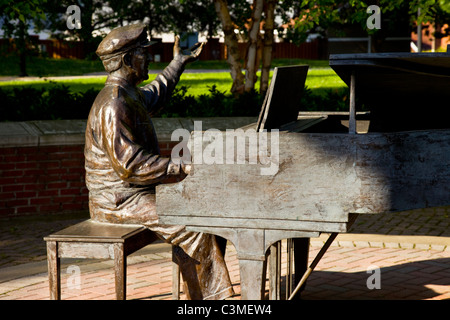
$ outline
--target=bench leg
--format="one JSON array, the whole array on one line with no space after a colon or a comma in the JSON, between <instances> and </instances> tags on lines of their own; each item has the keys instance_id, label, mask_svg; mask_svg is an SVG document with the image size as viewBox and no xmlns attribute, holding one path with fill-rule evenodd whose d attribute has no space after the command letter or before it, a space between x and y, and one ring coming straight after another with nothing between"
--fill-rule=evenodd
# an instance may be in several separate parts
<instances>
[{"instance_id":1,"label":"bench leg","mask_svg":"<svg viewBox=\"0 0 450 320\"><path fill-rule=\"evenodd\" d=\"M179 300L180 298L180 271L179 266L174 260L174 246L172 246L172 295L172 300Z\"/></svg>"},{"instance_id":2,"label":"bench leg","mask_svg":"<svg viewBox=\"0 0 450 320\"><path fill-rule=\"evenodd\" d=\"M115 278L116 300L126 300L126 257L124 253L124 248L123 244L114 244L114 262Z\"/></svg>"},{"instance_id":3,"label":"bench leg","mask_svg":"<svg viewBox=\"0 0 450 320\"><path fill-rule=\"evenodd\" d=\"M47 241L47 250L48 272L49 278L50 300L61 300L61 292L60 269L60 259L58 256L58 243L55 241Z\"/></svg>"}]
</instances>

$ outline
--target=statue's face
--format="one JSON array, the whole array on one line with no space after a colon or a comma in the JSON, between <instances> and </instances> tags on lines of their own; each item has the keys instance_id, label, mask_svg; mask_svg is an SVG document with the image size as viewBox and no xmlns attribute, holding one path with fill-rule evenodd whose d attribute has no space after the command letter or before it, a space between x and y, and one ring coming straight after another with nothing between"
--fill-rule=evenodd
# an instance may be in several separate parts
<instances>
[{"instance_id":1,"label":"statue's face","mask_svg":"<svg viewBox=\"0 0 450 320\"><path fill-rule=\"evenodd\" d=\"M138 84L148 79L148 67L150 60L150 55L147 50L146 48L137 48L132 55L131 60L131 67L134 71L137 84Z\"/></svg>"}]
</instances>

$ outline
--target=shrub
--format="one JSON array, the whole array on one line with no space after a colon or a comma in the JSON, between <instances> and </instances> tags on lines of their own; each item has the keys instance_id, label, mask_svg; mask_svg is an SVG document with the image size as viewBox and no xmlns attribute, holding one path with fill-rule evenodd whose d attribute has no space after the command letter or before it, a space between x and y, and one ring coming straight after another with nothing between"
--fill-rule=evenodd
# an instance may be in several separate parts
<instances>
[{"instance_id":1,"label":"shrub","mask_svg":"<svg viewBox=\"0 0 450 320\"><path fill-rule=\"evenodd\" d=\"M99 91L94 89L90 89L82 93L71 91L68 86L53 82L54 85L47 89L40 89L26 86L9 89L0 89L0 121L17 121L71 119L87 119L91 107ZM167 105L155 117L209 117L258 116L263 102L263 97L255 91L242 94L237 97L220 90L214 85L208 88L208 93L197 96L190 95L186 86L177 87ZM316 95L309 89L305 87L304 93L299 103L300 110L307 111L337 111L348 110L348 90L330 90L320 95Z\"/></svg>"},{"instance_id":2,"label":"shrub","mask_svg":"<svg viewBox=\"0 0 450 320\"><path fill-rule=\"evenodd\" d=\"M253 116L258 115L262 102L261 97L254 91L243 94L235 98L230 94L219 91L215 85L208 88L208 93L200 95L196 97L188 94L188 87L182 86L175 89L171 98L164 109L163 109L155 116L164 117L212 117Z\"/></svg>"},{"instance_id":3,"label":"shrub","mask_svg":"<svg viewBox=\"0 0 450 320\"><path fill-rule=\"evenodd\" d=\"M43 88L41 89L30 87L20 87L7 90L0 88L0 98L2 102L0 108L0 121L18 121L41 120L72 119L87 119L90 108L99 90L90 89L83 93L78 93L70 91L69 87L61 84L56 84L47 90Z\"/></svg>"}]
</instances>

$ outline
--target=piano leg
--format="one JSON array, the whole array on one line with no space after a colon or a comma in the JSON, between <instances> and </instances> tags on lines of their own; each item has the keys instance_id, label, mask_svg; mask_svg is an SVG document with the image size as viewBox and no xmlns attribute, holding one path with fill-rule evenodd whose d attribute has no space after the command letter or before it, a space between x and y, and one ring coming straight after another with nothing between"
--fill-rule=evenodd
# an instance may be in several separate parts
<instances>
[{"instance_id":1,"label":"piano leg","mask_svg":"<svg viewBox=\"0 0 450 320\"><path fill-rule=\"evenodd\" d=\"M255 260L246 259L243 255L239 261L241 284L241 298L244 300L260 300L264 298L265 284L265 271L266 265L264 260L255 259ZM293 283L290 286L290 288L286 288L287 294L286 298L287 300L305 272L308 266L309 246L309 238L292 238L294 257L293 261L294 275ZM279 256L277 251L281 249L278 242L271 247L271 249L279 249L272 252L276 256ZM271 292L271 299L279 299L279 292ZM278 262L275 256L271 261L272 264L277 264ZM276 278L280 276L279 271L272 274ZM280 287L275 284L274 288L276 291L280 290ZM295 298L299 299L301 295L297 294ZM300 290L303 291L305 283ZM291 274L287 274L286 277L291 276ZM290 269L292 266L288 266Z\"/></svg>"},{"instance_id":2,"label":"piano leg","mask_svg":"<svg viewBox=\"0 0 450 320\"><path fill-rule=\"evenodd\" d=\"M270 253L268 258L269 262L269 300L280 300L281 288L281 281L280 277L281 271L281 257L282 241L278 241L270 246Z\"/></svg>"},{"instance_id":3,"label":"piano leg","mask_svg":"<svg viewBox=\"0 0 450 320\"><path fill-rule=\"evenodd\" d=\"M197 227L192 231L211 233L219 236L231 241L236 248L237 256L239 263L240 273L241 295L241 300L261 300L264 296L265 272L266 262L266 255L265 257L266 247L264 242L265 236L265 231L261 229L240 229L222 228L206 227L208 228Z\"/></svg>"},{"instance_id":4,"label":"piano leg","mask_svg":"<svg viewBox=\"0 0 450 320\"><path fill-rule=\"evenodd\" d=\"M287 241L287 252L286 263L287 261L285 288L286 299L288 299L291 294L303 275L306 271L308 267L309 249L309 238L289 238ZM281 300L281 268L282 250L281 241L279 241L270 246L269 265L269 294L270 300ZM295 298L300 299L300 294L296 294ZM300 290L300 292L304 290L306 283Z\"/></svg>"},{"instance_id":5,"label":"piano leg","mask_svg":"<svg viewBox=\"0 0 450 320\"><path fill-rule=\"evenodd\" d=\"M266 277L266 249L275 244L286 236L289 238L305 238L316 237L320 234L316 232L292 232L276 230L253 229L235 228L203 227L198 226L194 228L189 226L188 231L192 231L208 233L217 235L231 241L236 249L237 255L239 262L240 273L241 295L241 300L261 300L264 298ZM307 259L307 252L303 251L299 255ZM302 239L304 244L310 239ZM298 263L300 266L304 263Z\"/></svg>"},{"instance_id":6,"label":"piano leg","mask_svg":"<svg viewBox=\"0 0 450 320\"><path fill-rule=\"evenodd\" d=\"M302 276L306 271L308 267L309 250L310 238L293 238L294 256L294 280L293 285L287 297L288 298L295 288L299 282ZM306 284L301 286L300 292L304 290ZM295 297L300 299L300 293Z\"/></svg>"},{"instance_id":7,"label":"piano leg","mask_svg":"<svg viewBox=\"0 0 450 320\"><path fill-rule=\"evenodd\" d=\"M263 279L264 274L265 262L264 260L253 260L239 259L240 274L241 296L241 300L262 300L264 297L264 287L265 279Z\"/></svg>"}]
</instances>

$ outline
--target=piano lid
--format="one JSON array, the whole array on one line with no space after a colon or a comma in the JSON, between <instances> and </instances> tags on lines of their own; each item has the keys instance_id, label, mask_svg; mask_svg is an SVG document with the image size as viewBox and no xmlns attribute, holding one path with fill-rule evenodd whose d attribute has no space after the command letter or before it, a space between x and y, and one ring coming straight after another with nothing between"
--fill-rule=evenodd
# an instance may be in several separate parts
<instances>
[{"instance_id":1,"label":"piano lid","mask_svg":"<svg viewBox=\"0 0 450 320\"><path fill-rule=\"evenodd\" d=\"M437 76L450 77L450 53L373 53L369 54L330 54L329 64L344 81L349 85L350 75L353 70L363 69L366 67L372 67L382 73L389 73L389 70L394 70L417 74L421 74L433 76Z\"/></svg>"},{"instance_id":2,"label":"piano lid","mask_svg":"<svg viewBox=\"0 0 450 320\"><path fill-rule=\"evenodd\" d=\"M448 128L448 121L444 122L437 115L443 112L447 112L446 107L450 98L450 53L376 53L372 54L342 54L330 55L330 66L349 87L351 74L355 74L356 97L358 104L364 104L366 109L370 110L373 116L373 123L378 131L390 131L442 128Z\"/></svg>"}]
</instances>

